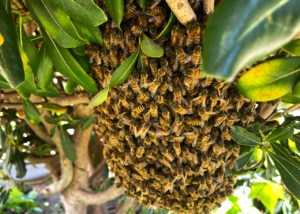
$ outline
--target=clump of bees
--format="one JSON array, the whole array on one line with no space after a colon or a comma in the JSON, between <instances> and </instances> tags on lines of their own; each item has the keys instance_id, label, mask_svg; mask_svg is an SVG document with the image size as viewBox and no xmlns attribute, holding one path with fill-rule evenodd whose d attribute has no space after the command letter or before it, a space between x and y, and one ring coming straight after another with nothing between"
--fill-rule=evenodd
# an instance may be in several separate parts
<instances>
[{"instance_id":1,"label":"clump of bees","mask_svg":"<svg viewBox=\"0 0 300 214\"><path fill-rule=\"evenodd\" d=\"M245 126L254 119L255 109L255 103L245 99L237 90L234 83L227 83L211 78L206 78L201 71L201 45L206 23L205 16L198 15L204 18L191 22L185 27L178 23L174 25L170 33L156 41L164 50L164 56L160 58L150 58L145 55L141 54L143 64L142 69L135 68L127 81L122 85L110 90L109 95L105 103L97 107L96 115L97 133L104 141L104 155L111 170L115 175L116 185L126 187L126 194L130 197L135 197L139 202L151 206L159 206L179 213L183 212L196 213L208 213L215 207L232 194L235 176L225 176L226 167L233 168L239 154L239 146L231 140L229 132L230 126L235 125ZM100 27L103 33L104 47L89 46L86 51L90 56L92 67L100 88L107 87L113 71L138 48L140 38L145 34L152 38L156 37L167 23L170 12L169 8L163 1L144 10L139 7L135 1L127 0L125 12L120 28L111 20ZM199 8L198 0L193 2L192 7ZM103 1L99 4L105 10Z\"/></svg>"}]
</instances>

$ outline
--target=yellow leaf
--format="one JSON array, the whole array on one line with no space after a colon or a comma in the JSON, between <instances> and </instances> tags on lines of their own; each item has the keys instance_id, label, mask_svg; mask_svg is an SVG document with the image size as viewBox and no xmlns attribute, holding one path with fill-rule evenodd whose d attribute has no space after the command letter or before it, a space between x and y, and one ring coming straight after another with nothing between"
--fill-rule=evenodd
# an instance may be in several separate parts
<instances>
[{"instance_id":1,"label":"yellow leaf","mask_svg":"<svg viewBox=\"0 0 300 214\"><path fill-rule=\"evenodd\" d=\"M4 43L4 39L1 33L0 34L0 46Z\"/></svg>"}]
</instances>

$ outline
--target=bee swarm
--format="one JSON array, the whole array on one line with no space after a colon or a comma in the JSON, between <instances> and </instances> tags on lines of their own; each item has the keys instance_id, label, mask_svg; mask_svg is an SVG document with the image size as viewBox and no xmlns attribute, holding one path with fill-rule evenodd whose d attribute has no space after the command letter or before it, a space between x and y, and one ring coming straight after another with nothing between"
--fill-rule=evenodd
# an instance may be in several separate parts
<instances>
[{"instance_id":1,"label":"bee swarm","mask_svg":"<svg viewBox=\"0 0 300 214\"><path fill-rule=\"evenodd\" d=\"M140 69L135 68L129 78L123 85L110 89L109 95L105 103L97 107L96 115L97 133L104 141L104 156L115 175L117 186L125 186L128 197L135 197L140 202L146 205L162 207L177 212L208 213L216 206L232 194L235 177L225 177L225 169L233 167L239 154L239 146L230 139L229 128L233 125L245 126L253 120L255 112L255 103L245 99L241 96L233 83L229 84L210 78L205 78L200 70L201 46L206 21L197 19L185 27L177 22L173 27L171 33L155 41L164 49L164 56L160 58L151 58L141 54L143 63L139 62ZM165 2L160 2L157 6L143 10L132 0L128 0L126 4L125 12L120 29L110 20L105 24L101 26L105 47L89 46L86 51L90 56L91 62L95 77L99 81L100 89L108 87L112 72L138 48L138 43L143 33L153 39L158 35L167 23L170 12ZM190 2L198 16L202 17L200 8L199 1ZM106 12L103 1L99 4Z\"/></svg>"}]
</instances>

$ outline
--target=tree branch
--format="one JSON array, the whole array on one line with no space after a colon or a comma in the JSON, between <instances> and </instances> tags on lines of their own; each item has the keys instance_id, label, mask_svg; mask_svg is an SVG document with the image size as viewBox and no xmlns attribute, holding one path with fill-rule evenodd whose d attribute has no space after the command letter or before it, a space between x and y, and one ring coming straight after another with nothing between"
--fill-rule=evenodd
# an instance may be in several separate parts
<instances>
[{"instance_id":1,"label":"tree branch","mask_svg":"<svg viewBox=\"0 0 300 214\"><path fill-rule=\"evenodd\" d=\"M23 180L25 181L21 180L14 180L15 183L20 184L31 185L40 183L50 178L51 174L50 173L46 175L36 179L32 180Z\"/></svg>"},{"instance_id":2,"label":"tree branch","mask_svg":"<svg viewBox=\"0 0 300 214\"><path fill-rule=\"evenodd\" d=\"M214 10L214 6L215 0L203 0L204 10L206 14L212 14Z\"/></svg>"},{"instance_id":3,"label":"tree branch","mask_svg":"<svg viewBox=\"0 0 300 214\"><path fill-rule=\"evenodd\" d=\"M300 104L296 104L292 106L285 111L288 113L289 113L293 112L297 110L300 110ZM267 120L268 121L274 120L275 119L279 117L282 117L283 112L280 112L276 113L270 116Z\"/></svg>"},{"instance_id":4,"label":"tree branch","mask_svg":"<svg viewBox=\"0 0 300 214\"><path fill-rule=\"evenodd\" d=\"M127 198L127 200L122 203L118 208L116 214L123 214L127 212L125 211L127 211L134 205L135 201L135 199L133 198Z\"/></svg>"},{"instance_id":5,"label":"tree branch","mask_svg":"<svg viewBox=\"0 0 300 214\"><path fill-rule=\"evenodd\" d=\"M59 156L57 155L52 155L54 156L38 157L33 156L29 156L25 159L27 160L32 164L50 163L59 161Z\"/></svg>"},{"instance_id":6,"label":"tree branch","mask_svg":"<svg viewBox=\"0 0 300 214\"><path fill-rule=\"evenodd\" d=\"M63 96L55 98L47 98L49 102L63 106L67 106L79 104L89 103L90 101L88 94L81 94L81 95Z\"/></svg>"},{"instance_id":7,"label":"tree branch","mask_svg":"<svg viewBox=\"0 0 300 214\"><path fill-rule=\"evenodd\" d=\"M167 3L171 10L175 15L181 24L185 25L189 22L196 19L196 15L190 5L188 1L189 0L166 0Z\"/></svg>"},{"instance_id":8,"label":"tree branch","mask_svg":"<svg viewBox=\"0 0 300 214\"><path fill-rule=\"evenodd\" d=\"M125 190L124 188L115 188L113 186L102 192L94 193L90 192L86 190L76 190L73 192L74 196L78 198L80 200L90 205L95 204L102 204L108 201L112 200L117 197L123 194L124 194Z\"/></svg>"}]
</instances>

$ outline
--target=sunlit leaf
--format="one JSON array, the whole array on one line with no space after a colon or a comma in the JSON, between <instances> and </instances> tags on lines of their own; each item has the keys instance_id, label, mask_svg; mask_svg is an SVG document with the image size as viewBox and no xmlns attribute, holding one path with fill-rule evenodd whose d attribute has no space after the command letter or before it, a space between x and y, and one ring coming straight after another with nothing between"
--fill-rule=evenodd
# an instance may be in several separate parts
<instances>
[{"instance_id":1,"label":"sunlit leaf","mask_svg":"<svg viewBox=\"0 0 300 214\"><path fill-rule=\"evenodd\" d=\"M66 93L70 95L71 94L72 94L77 87L79 85L77 83L71 80L68 80L66 84L65 91Z\"/></svg>"},{"instance_id":2,"label":"sunlit leaf","mask_svg":"<svg viewBox=\"0 0 300 214\"><path fill-rule=\"evenodd\" d=\"M176 21L176 15L175 17L174 13L171 12L170 17L168 21L168 22L164 28L160 33L158 36L156 36L154 40L156 40L160 38L161 38L169 33L172 29L172 28Z\"/></svg>"},{"instance_id":3,"label":"sunlit leaf","mask_svg":"<svg viewBox=\"0 0 300 214\"><path fill-rule=\"evenodd\" d=\"M37 89L34 93L35 95L43 97L57 97L61 96L61 94L55 86L50 85L49 88L45 89Z\"/></svg>"},{"instance_id":4,"label":"sunlit leaf","mask_svg":"<svg viewBox=\"0 0 300 214\"><path fill-rule=\"evenodd\" d=\"M32 123L37 124L41 122L41 115L37 108L36 108L34 104L32 104L29 100L25 100L24 98L23 103L23 108L27 119Z\"/></svg>"},{"instance_id":5,"label":"sunlit leaf","mask_svg":"<svg viewBox=\"0 0 300 214\"><path fill-rule=\"evenodd\" d=\"M37 72L38 86L43 89L45 89L49 88L50 85L54 75L53 66L53 64L46 46L44 45L43 45L40 50L39 53L39 63Z\"/></svg>"},{"instance_id":6,"label":"sunlit leaf","mask_svg":"<svg viewBox=\"0 0 300 214\"><path fill-rule=\"evenodd\" d=\"M95 93L98 91L97 86L95 80L90 77L83 69L68 50L63 48L59 46L46 34L45 33L44 37L53 63L57 70L64 75L80 85L87 91L91 93Z\"/></svg>"},{"instance_id":7,"label":"sunlit leaf","mask_svg":"<svg viewBox=\"0 0 300 214\"><path fill-rule=\"evenodd\" d=\"M80 37L75 27L71 21L69 16L61 9L55 6L46 0L28 0L27 2L30 9L35 19L39 19L37 21L41 23L41 24L45 29L48 34L61 46L67 48L72 48L83 45L87 42Z\"/></svg>"},{"instance_id":8,"label":"sunlit leaf","mask_svg":"<svg viewBox=\"0 0 300 214\"><path fill-rule=\"evenodd\" d=\"M158 58L163 56L164 52L162 48L148 37L145 35L143 35L143 39L141 44L141 48L144 54L150 57L153 57Z\"/></svg>"},{"instance_id":9,"label":"sunlit leaf","mask_svg":"<svg viewBox=\"0 0 300 214\"><path fill-rule=\"evenodd\" d=\"M273 182L256 182L258 183L253 183L251 186L251 192L249 197L255 199L259 199L268 210L272 213L277 203L278 199L280 199L284 200L284 191L281 185L278 184Z\"/></svg>"},{"instance_id":10,"label":"sunlit leaf","mask_svg":"<svg viewBox=\"0 0 300 214\"><path fill-rule=\"evenodd\" d=\"M293 136L293 129L291 128L279 128L275 129L270 135L269 134L265 140L269 142L281 141L280 140L291 138L289 137Z\"/></svg>"},{"instance_id":11,"label":"sunlit leaf","mask_svg":"<svg viewBox=\"0 0 300 214\"><path fill-rule=\"evenodd\" d=\"M237 169L240 169L247 165L247 164L249 161L253 153L253 150L249 151L251 152L244 153L241 155L239 157L236 163Z\"/></svg>"},{"instance_id":12,"label":"sunlit leaf","mask_svg":"<svg viewBox=\"0 0 300 214\"><path fill-rule=\"evenodd\" d=\"M123 84L127 79L131 73L136 63L139 53L139 49L137 49L134 53L121 64L113 73L110 81L109 88L110 88Z\"/></svg>"},{"instance_id":13,"label":"sunlit leaf","mask_svg":"<svg viewBox=\"0 0 300 214\"><path fill-rule=\"evenodd\" d=\"M89 128L94 122L94 116L92 115L90 116L84 117L81 122L81 129L82 131Z\"/></svg>"},{"instance_id":14,"label":"sunlit leaf","mask_svg":"<svg viewBox=\"0 0 300 214\"><path fill-rule=\"evenodd\" d=\"M254 146L261 144L261 140L259 137L243 128L238 126L233 126L230 132L231 136L235 142L241 145Z\"/></svg>"},{"instance_id":15,"label":"sunlit leaf","mask_svg":"<svg viewBox=\"0 0 300 214\"><path fill-rule=\"evenodd\" d=\"M300 98L300 81L298 81L295 85L293 89L293 95L298 98Z\"/></svg>"},{"instance_id":16,"label":"sunlit leaf","mask_svg":"<svg viewBox=\"0 0 300 214\"><path fill-rule=\"evenodd\" d=\"M203 69L205 73L212 76L228 80L232 80L239 71L245 67L268 55L287 43L299 32L300 24L300 15L299 10L300 4L300 0L270 0L266 1L254 0L245 0L241 1L233 0L223 0L218 6L210 18L206 31L203 44Z\"/></svg>"},{"instance_id":17,"label":"sunlit leaf","mask_svg":"<svg viewBox=\"0 0 300 214\"><path fill-rule=\"evenodd\" d=\"M284 95L281 99L282 102L296 104L296 103L300 103L300 98L298 98L294 95L291 93L287 93L289 94Z\"/></svg>"},{"instance_id":18,"label":"sunlit leaf","mask_svg":"<svg viewBox=\"0 0 300 214\"><path fill-rule=\"evenodd\" d=\"M240 92L246 97L251 99L255 101L267 101L271 100L276 99L286 94L290 91L300 75L300 57L295 57L291 58L282 58L268 61L257 66L253 68L239 79L237 86Z\"/></svg>"},{"instance_id":19,"label":"sunlit leaf","mask_svg":"<svg viewBox=\"0 0 300 214\"><path fill-rule=\"evenodd\" d=\"M300 152L300 137L298 133L296 136L295 134L292 138L296 145L297 150Z\"/></svg>"},{"instance_id":20,"label":"sunlit leaf","mask_svg":"<svg viewBox=\"0 0 300 214\"><path fill-rule=\"evenodd\" d=\"M107 17L100 7L99 7L95 4L93 0L47 0L56 6L61 9L71 17L87 24L91 25L96 26L100 25L104 23L108 20Z\"/></svg>"},{"instance_id":21,"label":"sunlit leaf","mask_svg":"<svg viewBox=\"0 0 300 214\"><path fill-rule=\"evenodd\" d=\"M65 154L68 159L72 161L76 161L77 157L76 150L74 145L70 139L66 132L62 126L59 126L60 136L62 147Z\"/></svg>"},{"instance_id":22,"label":"sunlit leaf","mask_svg":"<svg viewBox=\"0 0 300 214\"><path fill-rule=\"evenodd\" d=\"M120 26L123 17L124 11L124 0L106 0L105 3L105 5L109 13L109 14L112 18L115 23L119 26Z\"/></svg>"},{"instance_id":23,"label":"sunlit leaf","mask_svg":"<svg viewBox=\"0 0 300 214\"><path fill-rule=\"evenodd\" d=\"M283 47L284 50L290 54L294 56L300 56L300 39L296 39L298 40L294 40L289 43Z\"/></svg>"},{"instance_id":24,"label":"sunlit leaf","mask_svg":"<svg viewBox=\"0 0 300 214\"><path fill-rule=\"evenodd\" d=\"M0 46L4 43L4 39L1 33L0 34Z\"/></svg>"},{"instance_id":25,"label":"sunlit leaf","mask_svg":"<svg viewBox=\"0 0 300 214\"><path fill-rule=\"evenodd\" d=\"M138 0L136 1L139 6L143 9L144 9L149 6L150 6L150 5L152 1L153 0Z\"/></svg>"},{"instance_id":26,"label":"sunlit leaf","mask_svg":"<svg viewBox=\"0 0 300 214\"><path fill-rule=\"evenodd\" d=\"M40 105L41 107L42 108L50 111L55 113L62 114L66 113L67 111L67 107L62 106L55 104L49 103L45 103L47 104L42 104Z\"/></svg>"},{"instance_id":27,"label":"sunlit leaf","mask_svg":"<svg viewBox=\"0 0 300 214\"><path fill-rule=\"evenodd\" d=\"M97 106L103 103L106 99L108 95L109 89L110 88L106 88L102 90L94 96L89 104L89 107L92 107Z\"/></svg>"}]
</instances>

